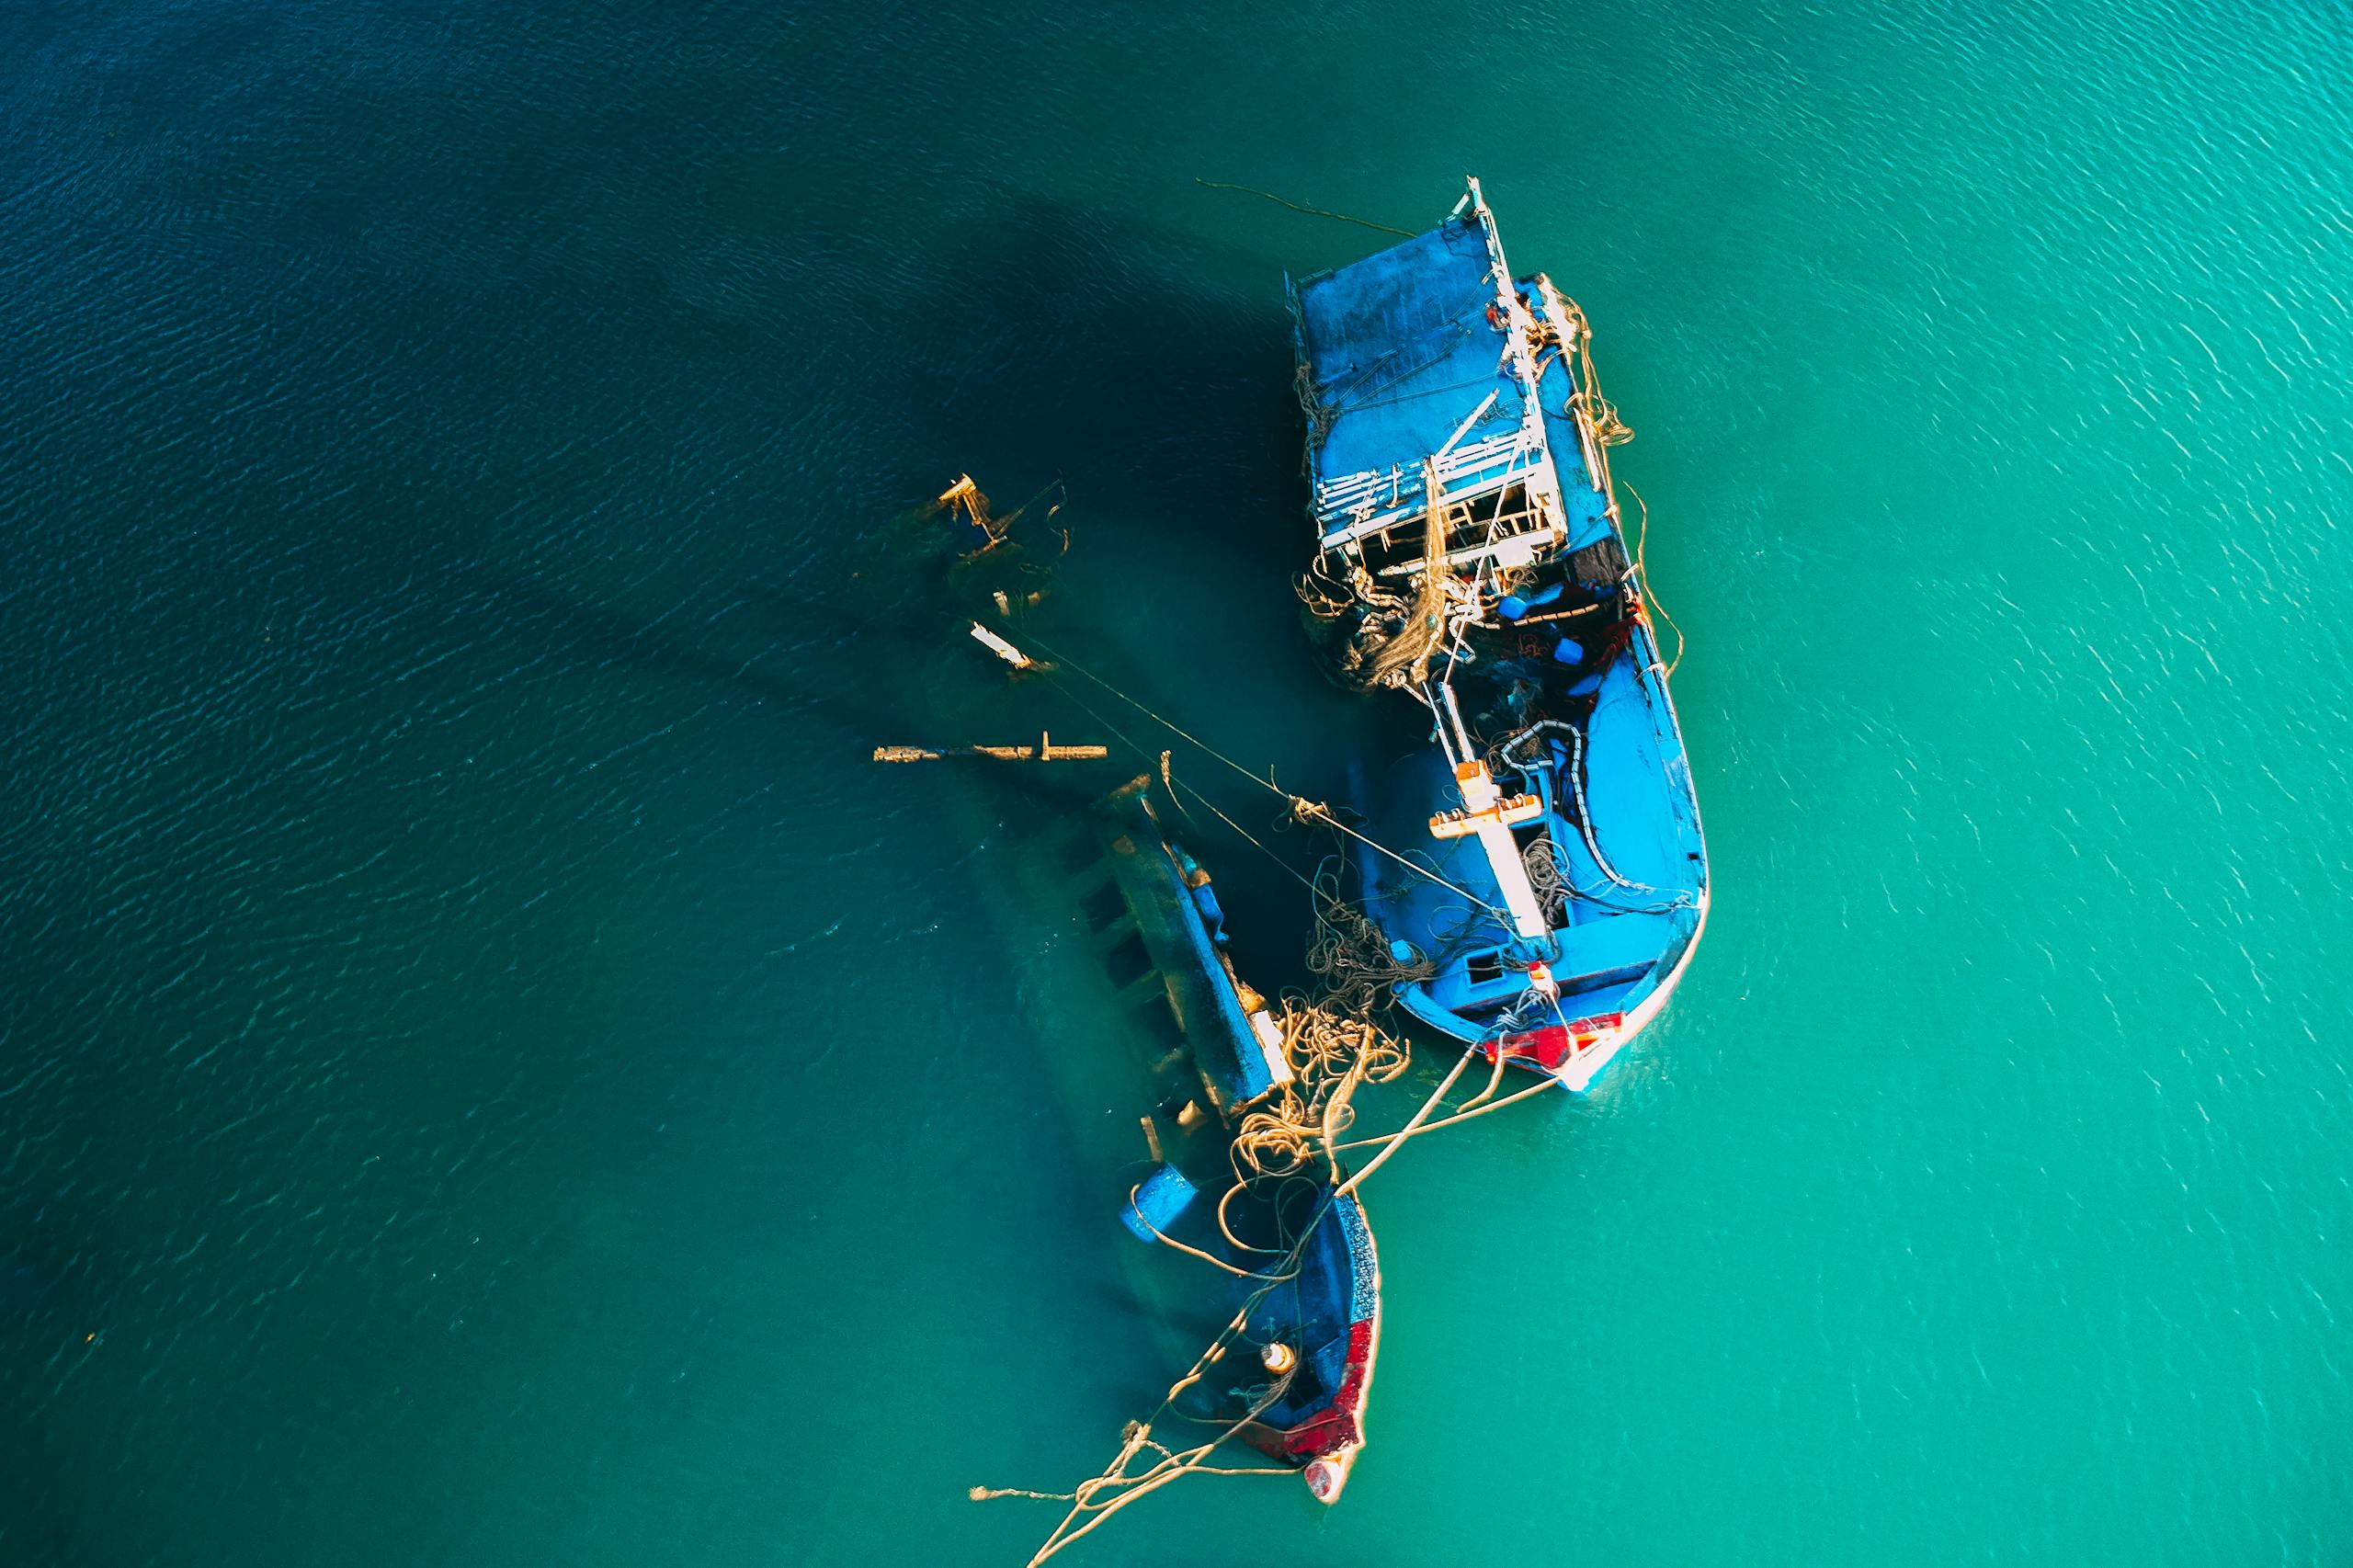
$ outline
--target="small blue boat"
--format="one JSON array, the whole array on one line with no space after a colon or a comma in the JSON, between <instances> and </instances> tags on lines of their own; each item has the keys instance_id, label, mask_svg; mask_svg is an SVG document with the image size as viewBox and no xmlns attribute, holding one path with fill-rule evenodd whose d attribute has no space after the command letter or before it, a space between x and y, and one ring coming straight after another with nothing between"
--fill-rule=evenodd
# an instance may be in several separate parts
<instances>
[{"instance_id":1,"label":"small blue boat","mask_svg":"<svg viewBox=\"0 0 2353 1568\"><path fill-rule=\"evenodd\" d=\"M1379 1341L1381 1290L1377 1251L1358 1198L1340 1188L1341 1175L1307 1159L1259 1177L1233 1155L1234 1132L1294 1081L1294 1070L1267 1000L1238 977L1227 951L1224 920L1210 875L1161 824L1142 778L1109 798L1108 862L1123 911L1102 937L1133 944L1137 958L1119 971L1135 1005L1156 1012L1164 999L1182 1041L1154 1065L1154 1108L1145 1125L1157 1164L1131 1190L1120 1218L1140 1240L1170 1244L1224 1264L1231 1271L1223 1310L1242 1324L1233 1340L1259 1346L1259 1355L1221 1358L1215 1377L1196 1381L1176 1406L1191 1422L1234 1427L1234 1436L1301 1471L1313 1496L1325 1504L1336 1500L1364 1444L1363 1420Z\"/></svg>"},{"instance_id":2,"label":"small blue boat","mask_svg":"<svg viewBox=\"0 0 2353 1568\"><path fill-rule=\"evenodd\" d=\"M1398 960L1424 971L1398 990L1402 1005L1427 1025L1582 1088L1660 1011L1695 949L1709 905L1700 818L1637 555L1629 551L1606 452L1629 434L1598 392L1585 315L1545 275L1514 276L1477 180L1438 229L1291 288L1317 553L1298 584L1319 649L1333 676L1352 687L1404 691L1424 709L1429 737L1359 765L1356 805L1368 821L1354 858L1355 890Z\"/></svg>"}]
</instances>

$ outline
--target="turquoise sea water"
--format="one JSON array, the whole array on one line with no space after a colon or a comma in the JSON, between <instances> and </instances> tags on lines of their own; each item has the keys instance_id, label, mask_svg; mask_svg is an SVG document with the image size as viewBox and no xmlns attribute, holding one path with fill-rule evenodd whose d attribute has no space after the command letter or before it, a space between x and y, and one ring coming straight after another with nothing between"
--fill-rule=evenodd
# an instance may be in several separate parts
<instances>
[{"instance_id":1,"label":"turquoise sea water","mask_svg":"<svg viewBox=\"0 0 2353 1568\"><path fill-rule=\"evenodd\" d=\"M1381 236L1195 183L1226 180L1413 229L1482 175L1518 267L1548 269L1590 312L1607 386L1641 437L1615 464L1649 505L1651 581L1691 641L1675 687L1711 835L1714 916L1675 1006L1586 1103L1544 1103L1414 1145L1367 1188L1389 1290L1369 1451L1336 1510L1288 1482L1196 1480L1147 1502L1072 1554L1074 1563L2342 1563L2353 1560L2347 783L2353 103L2345 19L2326 6L1235 7L957 17L898 6L31 4L0 11L0 1561L14 1565L1020 1563L1057 1511L965 1488L1068 1485L1175 1370L1135 1305L1113 1212L1132 1111L1086 1088L1103 1019L1065 985L1067 916L1010 880L1019 845L1068 802L1028 778L866 765L877 741L1011 739L1050 694L1001 695L975 654L868 590L875 530L961 471L1009 501L1063 476L1073 537L1055 637L1249 763L1320 793L1366 717L1309 674L1287 586L1305 539L1280 276L1351 259ZM1203 837L1255 973L1292 980L1306 909L1284 873L1220 834ZM1177 763L1255 831L1266 807L1180 748Z\"/></svg>"}]
</instances>

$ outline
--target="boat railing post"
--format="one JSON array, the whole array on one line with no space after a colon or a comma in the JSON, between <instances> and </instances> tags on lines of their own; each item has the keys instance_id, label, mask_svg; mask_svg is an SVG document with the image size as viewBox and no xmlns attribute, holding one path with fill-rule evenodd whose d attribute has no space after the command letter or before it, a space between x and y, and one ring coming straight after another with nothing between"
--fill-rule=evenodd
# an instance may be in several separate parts
<instances>
[{"instance_id":1,"label":"boat railing post","mask_svg":"<svg viewBox=\"0 0 2353 1568\"><path fill-rule=\"evenodd\" d=\"M1473 749L1461 713L1450 678L1451 671L1449 666L1449 677L1441 682L1440 691L1444 700L1445 714L1451 727L1457 750L1454 761L1468 761L1474 756Z\"/></svg>"}]
</instances>

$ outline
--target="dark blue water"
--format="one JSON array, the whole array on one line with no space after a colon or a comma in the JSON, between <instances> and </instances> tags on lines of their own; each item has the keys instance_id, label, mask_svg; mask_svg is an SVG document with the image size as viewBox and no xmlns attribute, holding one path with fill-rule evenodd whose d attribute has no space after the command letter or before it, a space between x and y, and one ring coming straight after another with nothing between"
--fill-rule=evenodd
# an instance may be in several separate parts
<instances>
[{"instance_id":1,"label":"dark blue water","mask_svg":"<svg viewBox=\"0 0 2353 1568\"><path fill-rule=\"evenodd\" d=\"M1643 438L1615 462L1651 506L1651 581L1693 641L1676 688L1711 838L1715 916L1673 1009L1588 1104L1538 1106L1415 1145L1367 1189L1390 1291L1369 1452L1335 1511L1287 1481L1189 1481L1087 1541L1079 1562L2345 1562L2353 1547L2347 1385L2347 42L2325 12L1795 8L938 16L921 8L31 5L0 14L0 1562L31 1565L1021 1562L1056 1510L964 1497L973 1483L1059 1489L1098 1465L1176 1368L1134 1302L1112 1212L1132 1115L1073 1070L1104 1026L1073 977L1067 914L1015 876L1027 841L1100 783L868 765L878 742L1116 738L1041 687L1016 693L889 581L885 526L963 471L1005 501L1067 483L1056 641L1286 784L1323 793L1366 718L1309 674L1289 594L1305 540L1280 276L1351 259L1380 235L1195 183L1221 179L1414 228L1481 173L1519 267L1546 268L1589 310L1610 392ZM1205 835L1255 972L1288 980L1307 912L1283 870L1219 831ZM1256 831L1267 803L1181 747L1178 763Z\"/></svg>"}]
</instances>

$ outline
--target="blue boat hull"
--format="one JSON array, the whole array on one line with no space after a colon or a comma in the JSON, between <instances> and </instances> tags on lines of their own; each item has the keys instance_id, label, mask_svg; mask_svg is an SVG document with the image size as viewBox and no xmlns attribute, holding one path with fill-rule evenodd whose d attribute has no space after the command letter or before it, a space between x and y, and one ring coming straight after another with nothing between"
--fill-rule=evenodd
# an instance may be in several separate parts
<instances>
[{"instance_id":1,"label":"blue boat hull","mask_svg":"<svg viewBox=\"0 0 2353 1568\"><path fill-rule=\"evenodd\" d=\"M1707 868L1698 805L1640 572L1626 544L1605 451L1623 432L1595 382L1584 316L1541 276L1513 278L1475 183L1462 208L1439 229L1293 290L1318 552L1301 591L1333 671L1345 683L1414 696L1418 733L1358 769L1353 803L1393 858L1359 846L1354 890L1400 960L1429 971L1399 992L1405 1009L1430 1027L1583 1087L1658 1010L1694 949L1708 908Z\"/></svg>"}]
</instances>

